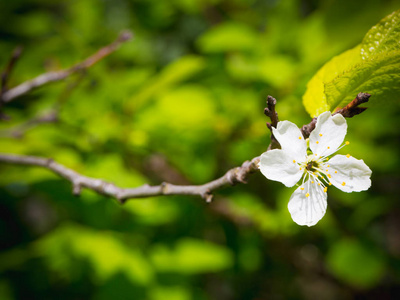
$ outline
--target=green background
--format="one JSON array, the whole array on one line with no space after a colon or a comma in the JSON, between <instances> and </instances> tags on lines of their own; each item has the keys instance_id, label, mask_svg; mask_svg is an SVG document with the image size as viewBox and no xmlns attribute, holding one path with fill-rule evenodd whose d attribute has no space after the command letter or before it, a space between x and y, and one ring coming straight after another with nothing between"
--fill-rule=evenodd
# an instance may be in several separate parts
<instances>
[{"instance_id":1,"label":"green background","mask_svg":"<svg viewBox=\"0 0 400 300\"><path fill-rule=\"evenodd\" d=\"M23 53L11 75L11 87L45 72L66 68L84 59L115 39L123 28L132 30L136 38L122 45L120 49L83 73L70 76L67 80L41 88L6 105L3 110L12 120L0 122L0 152L49 157L85 175L105 179L125 188L147 183L201 184L221 176L229 169L264 152L269 144L269 133L263 111L267 94L278 99L277 110L281 120L290 120L300 126L311 121L301 101L308 81L323 64L334 56L359 44L367 31L381 19L399 7L397 1L235 0L102 0L57 1L43 0L0 1L0 64L3 69L17 44L24 47ZM348 146L340 151L365 161L372 170L372 187L366 192L346 194L331 187L328 192L328 209L324 218L314 227L300 227L291 220L287 204L293 190L268 180L258 173L251 176L249 183L218 191L213 202L207 205L201 198L180 196L131 200L122 206L112 199L84 189L80 197L73 197L70 183L43 169L0 164L0 299L223 299L394 299L400 297L400 206L399 103L381 102L372 95L368 111L348 121ZM28 120L55 110L59 110L59 122L21 127Z\"/></svg>"}]
</instances>

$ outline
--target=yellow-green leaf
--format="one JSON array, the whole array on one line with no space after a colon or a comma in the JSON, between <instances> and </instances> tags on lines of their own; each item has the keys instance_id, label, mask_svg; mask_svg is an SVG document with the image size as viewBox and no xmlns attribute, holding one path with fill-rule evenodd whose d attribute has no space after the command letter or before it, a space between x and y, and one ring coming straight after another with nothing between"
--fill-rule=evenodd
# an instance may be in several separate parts
<instances>
[{"instance_id":1,"label":"yellow-green leaf","mask_svg":"<svg viewBox=\"0 0 400 300\"><path fill-rule=\"evenodd\" d=\"M314 117L332 108L330 104L327 101L324 84L333 80L348 70L352 70L352 67L358 63L362 62L360 54L360 44L354 48L343 53L333 58L320 69L308 83L306 92L303 97L303 102L309 114Z\"/></svg>"},{"instance_id":2,"label":"yellow-green leaf","mask_svg":"<svg viewBox=\"0 0 400 300\"><path fill-rule=\"evenodd\" d=\"M398 93L400 88L400 56L400 9L386 17L368 31L361 44L352 49L345 52L326 63L308 83L306 92L303 97L303 104L310 115L314 117L325 111L329 110L333 111L335 108L344 106L354 99L359 92L366 92L371 94L373 102L386 102L390 99L395 100L399 99Z\"/></svg>"},{"instance_id":3,"label":"yellow-green leaf","mask_svg":"<svg viewBox=\"0 0 400 300\"><path fill-rule=\"evenodd\" d=\"M376 25L371 28L365 36L362 42L361 46L361 54L363 59L367 59L380 53L384 53L389 52L393 50L399 49L400 37L400 10L398 10L389 15L383 19Z\"/></svg>"},{"instance_id":4,"label":"yellow-green leaf","mask_svg":"<svg viewBox=\"0 0 400 300\"><path fill-rule=\"evenodd\" d=\"M347 72L337 77L332 81L325 84L325 93L327 97L328 106L331 108L344 106L354 99L359 92L367 92L374 96L373 100L383 103L387 103L393 99L399 99L400 85L400 51L393 51L383 55L373 56L369 59L367 59L361 64Z\"/></svg>"}]
</instances>

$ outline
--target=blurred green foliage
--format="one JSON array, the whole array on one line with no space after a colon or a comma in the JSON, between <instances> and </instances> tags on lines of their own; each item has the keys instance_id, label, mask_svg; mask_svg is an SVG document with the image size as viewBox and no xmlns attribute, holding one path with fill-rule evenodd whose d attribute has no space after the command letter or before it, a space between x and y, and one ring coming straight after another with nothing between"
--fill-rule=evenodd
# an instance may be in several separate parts
<instances>
[{"instance_id":1,"label":"blurred green foliage","mask_svg":"<svg viewBox=\"0 0 400 300\"><path fill-rule=\"evenodd\" d=\"M263 110L268 93L278 99L277 109L281 120L287 119L301 126L310 120L302 104L307 82L332 57L359 44L367 31L384 17L399 8L397 1L233 0L103 0L52 1L48 0L0 1L0 64L5 67L15 45L24 45L24 52L11 75L10 87L48 71L66 68L84 59L116 38L121 29L131 29L135 34L134 40L126 43L116 52L82 74L76 74L65 81L41 88L6 105L3 110L12 120L0 122L0 151L49 157L85 175L103 178L125 187L167 181L178 184L199 184L220 176L230 168L261 154L268 147L269 135ZM366 162L372 170L372 188L367 192L349 194L329 189L327 215L313 228L302 228L293 223L287 210L287 204L292 191L257 174L252 175L248 184L222 190L211 205L192 197L163 197L131 200L121 207L115 201L85 190L79 198L72 196L71 184L44 169L0 164L0 299L7 299L269 299L394 299L400 296L400 257L399 220L400 168L398 103L377 101L362 115L348 120L348 152ZM59 109L59 122L40 124L21 131L21 124L54 109Z\"/></svg>"}]
</instances>

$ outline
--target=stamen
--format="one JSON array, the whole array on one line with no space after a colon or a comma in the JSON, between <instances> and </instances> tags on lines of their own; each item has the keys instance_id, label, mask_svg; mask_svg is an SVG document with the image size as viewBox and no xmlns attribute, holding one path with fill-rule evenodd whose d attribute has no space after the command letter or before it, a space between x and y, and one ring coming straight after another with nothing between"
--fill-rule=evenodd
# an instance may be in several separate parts
<instances>
[{"instance_id":1,"label":"stamen","mask_svg":"<svg viewBox=\"0 0 400 300\"><path fill-rule=\"evenodd\" d=\"M318 183L319 187L321 184L319 181Z\"/></svg>"},{"instance_id":2,"label":"stamen","mask_svg":"<svg viewBox=\"0 0 400 300\"><path fill-rule=\"evenodd\" d=\"M311 181L312 185L314 182L315 181Z\"/></svg>"},{"instance_id":3,"label":"stamen","mask_svg":"<svg viewBox=\"0 0 400 300\"><path fill-rule=\"evenodd\" d=\"M299 169L300 170L302 170L301 166Z\"/></svg>"},{"instance_id":4,"label":"stamen","mask_svg":"<svg viewBox=\"0 0 400 300\"><path fill-rule=\"evenodd\" d=\"M299 136L299 140L303 139L301 138L303 137Z\"/></svg>"},{"instance_id":5,"label":"stamen","mask_svg":"<svg viewBox=\"0 0 400 300\"><path fill-rule=\"evenodd\" d=\"M345 144L348 145L351 143L348 141L346 141Z\"/></svg>"},{"instance_id":6,"label":"stamen","mask_svg":"<svg viewBox=\"0 0 400 300\"><path fill-rule=\"evenodd\" d=\"M324 190L324 192L327 192L327 189L329 188L325 187Z\"/></svg>"},{"instance_id":7,"label":"stamen","mask_svg":"<svg viewBox=\"0 0 400 300\"><path fill-rule=\"evenodd\" d=\"M351 158L349 157L352 155L348 154L346 156L347 158Z\"/></svg>"},{"instance_id":8,"label":"stamen","mask_svg":"<svg viewBox=\"0 0 400 300\"><path fill-rule=\"evenodd\" d=\"M294 161L293 159L293 163L296 163L295 159Z\"/></svg>"},{"instance_id":9,"label":"stamen","mask_svg":"<svg viewBox=\"0 0 400 300\"><path fill-rule=\"evenodd\" d=\"M330 170L326 169L326 173L327 172Z\"/></svg>"},{"instance_id":10,"label":"stamen","mask_svg":"<svg viewBox=\"0 0 400 300\"><path fill-rule=\"evenodd\" d=\"M308 197L311 195L308 193L307 192L305 196Z\"/></svg>"},{"instance_id":11,"label":"stamen","mask_svg":"<svg viewBox=\"0 0 400 300\"><path fill-rule=\"evenodd\" d=\"M345 186L347 184L344 182L343 181L342 186Z\"/></svg>"},{"instance_id":12,"label":"stamen","mask_svg":"<svg viewBox=\"0 0 400 300\"><path fill-rule=\"evenodd\" d=\"M314 155L317 156L317 154Z\"/></svg>"},{"instance_id":13,"label":"stamen","mask_svg":"<svg viewBox=\"0 0 400 300\"><path fill-rule=\"evenodd\" d=\"M316 141L316 144L319 144L319 141Z\"/></svg>"},{"instance_id":14,"label":"stamen","mask_svg":"<svg viewBox=\"0 0 400 300\"><path fill-rule=\"evenodd\" d=\"M330 166L331 165L327 165L328 169Z\"/></svg>"},{"instance_id":15,"label":"stamen","mask_svg":"<svg viewBox=\"0 0 400 300\"><path fill-rule=\"evenodd\" d=\"M335 171L335 175L336 174L339 172Z\"/></svg>"},{"instance_id":16,"label":"stamen","mask_svg":"<svg viewBox=\"0 0 400 300\"><path fill-rule=\"evenodd\" d=\"M331 175L329 174L327 174L328 178L331 178Z\"/></svg>"},{"instance_id":17,"label":"stamen","mask_svg":"<svg viewBox=\"0 0 400 300\"><path fill-rule=\"evenodd\" d=\"M328 149L330 149L329 145L327 148Z\"/></svg>"},{"instance_id":18,"label":"stamen","mask_svg":"<svg viewBox=\"0 0 400 300\"><path fill-rule=\"evenodd\" d=\"M332 184L331 182L328 183L330 187Z\"/></svg>"},{"instance_id":19,"label":"stamen","mask_svg":"<svg viewBox=\"0 0 400 300\"><path fill-rule=\"evenodd\" d=\"M322 137L323 136L320 132L319 136Z\"/></svg>"},{"instance_id":20,"label":"stamen","mask_svg":"<svg viewBox=\"0 0 400 300\"><path fill-rule=\"evenodd\" d=\"M304 190L304 187L299 188L302 190Z\"/></svg>"}]
</instances>

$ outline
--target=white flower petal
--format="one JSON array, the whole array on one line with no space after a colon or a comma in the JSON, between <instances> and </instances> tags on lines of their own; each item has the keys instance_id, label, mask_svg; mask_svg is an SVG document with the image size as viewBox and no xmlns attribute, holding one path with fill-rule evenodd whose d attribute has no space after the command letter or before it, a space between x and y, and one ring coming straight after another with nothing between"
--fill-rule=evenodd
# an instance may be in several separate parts
<instances>
[{"instance_id":1,"label":"white flower petal","mask_svg":"<svg viewBox=\"0 0 400 300\"><path fill-rule=\"evenodd\" d=\"M344 155L336 155L329 160L329 167L328 169L331 176L330 181L334 186L341 190L345 192L357 192L361 191L366 190L371 186L371 182L370 177L372 172L369 167L365 164L363 160L359 160L354 158L350 156L348 157Z\"/></svg>"},{"instance_id":2,"label":"white flower petal","mask_svg":"<svg viewBox=\"0 0 400 300\"><path fill-rule=\"evenodd\" d=\"M309 138L310 144L310 148L314 154L317 154L317 156L327 156L337 151L337 148L342 144L346 134L347 130L347 124L345 118L341 114L337 114L332 117L330 112L324 112L318 117L315 129L311 133Z\"/></svg>"},{"instance_id":3,"label":"white flower petal","mask_svg":"<svg viewBox=\"0 0 400 300\"><path fill-rule=\"evenodd\" d=\"M300 130L294 123L287 121L282 121L278 123L277 128L272 128L275 137L281 145L281 149L291 154L294 159L299 162L304 161L307 154L307 144Z\"/></svg>"},{"instance_id":4,"label":"white flower petal","mask_svg":"<svg viewBox=\"0 0 400 300\"><path fill-rule=\"evenodd\" d=\"M294 191L289 201L288 206L289 211L294 222L300 225L304 225L311 226L315 225L325 214L327 206L327 194L322 187L315 182L311 184L311 180L309 180ZM303 186L304 190L301 190Z\"/></svg>"},{"instance_id":5,"label":"white flower petal","mask_svg":"<svg viewBox=\"0 0 400 300\"><path fill-rule=\"evenodd\" d=\"M275 149L266 152L261 155L260 164L260 170L262 174L266 177L271 180L278 181L284 184L285 186L290 187L296 184L300 179L303 173L296 162L293 162L293 156L285 151L280 149Z\"/></svg>"}]
</instances>

